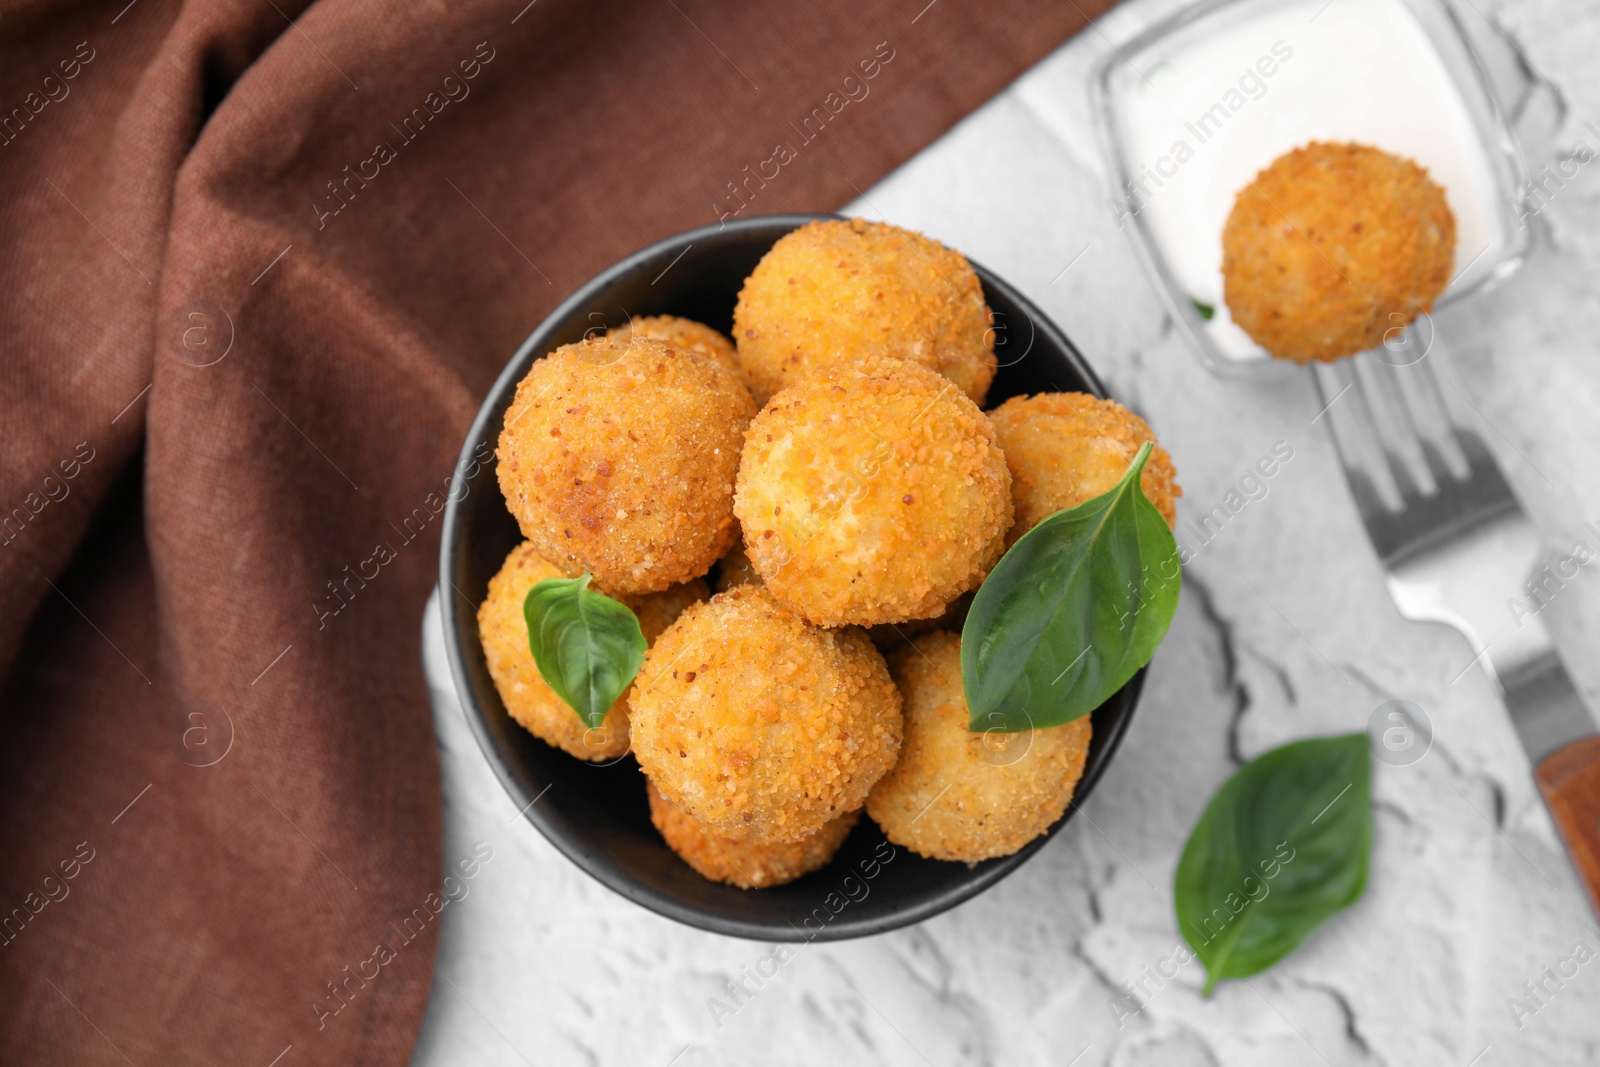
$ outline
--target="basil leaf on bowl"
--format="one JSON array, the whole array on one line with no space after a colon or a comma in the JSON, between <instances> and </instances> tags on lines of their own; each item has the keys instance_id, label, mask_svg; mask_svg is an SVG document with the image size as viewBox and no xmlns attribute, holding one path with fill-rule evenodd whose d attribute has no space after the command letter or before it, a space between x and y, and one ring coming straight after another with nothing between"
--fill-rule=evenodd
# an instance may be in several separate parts
<instances>
[{"instance_id":1,"label":"basil leaf on bowl","mask_svg":"<svg viewBox=\"0 0 1600 1067\"><path fill-rule=\"evenodd\" d=\"M1169 626L1177 605L1181 578L1176 541L1164 518L1145 496L1139 481L1153 445L1146 441L1117 485L1105 494L1049 516L1019 539L1007 552L977 592L962 631L961 662L972 730L1018 731L1067 723L1096 709L1148 662Z\"/></svg>"},{"instance_id":2,"label":"basil leaf on bowl","mask_svg":"<svg viewBox=\"0 0 1600 1067\"><path fill-rule=\"evenodd\" d=\"M531 654L546 684L593 729L601 726L611 705L620 697L642 666L647 645L634 612L624 604L588 588L592 576L587 574L575 579L554 578L541 580L531 589L523 604Z\"/></svg>"},{"instance_id":3,"label":"basil leaf on bowl","mask_svg":"<svg viewBox=\"0 0 1600 1067\"><path fill-rule=\"evenodd\" d=\"M1195 298L1191 297L1191 303L1203 320L1208 322L1213 319L1215 312L1214 306L1203 302Z\"/></svg>"},{"instance_id":4,"label":"basil leaf on bowl","mask_svg":"<svg viewBox=\"0 0 1600 1067\"><path fill-rule=\"evenodd\" d=\"M1181 932L1207 969L1206 996L1221 978L1244 978L1272 966L1295 949L1327 919L1362 896L1367 879L1372 837L1370 745L1365 732L1293 742L1265 753L1241 768L1220 787L1190 834L1174 877L1174 904Z\"/></svg>"}]
</instances>

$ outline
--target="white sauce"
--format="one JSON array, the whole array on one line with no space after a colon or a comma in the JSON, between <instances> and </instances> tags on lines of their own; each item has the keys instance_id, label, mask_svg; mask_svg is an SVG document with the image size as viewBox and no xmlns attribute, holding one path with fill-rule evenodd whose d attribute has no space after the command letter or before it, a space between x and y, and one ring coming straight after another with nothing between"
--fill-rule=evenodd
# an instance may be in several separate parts
<instances>
[{"instance_id":1,"label":"white sauce","mask_svg":"<svg viewBox=\"0 0 1600 1067\"><path fill-rule=\"evenodd\" d=\"M1318 16L1324 0L1284 4L1248 21L1224 27L1126 82L1118 102L1117 120L1133 178L1148 175L1134 200L1176 282L1196 300L1216 308L1208 327L1214 344L1232 361L1263 359L1266 354L1229 318L1223 299L1221 233L1238 190L1282 153L1313 140L1355 141L1415 160L1444 188L1457 222L1456 270L1479 258L1456 285L1469 284L1495 263L1511 237L1490 158L1453 78L1413 14L1398 0L1335 0Z\"/></svg>"}]
</instances>

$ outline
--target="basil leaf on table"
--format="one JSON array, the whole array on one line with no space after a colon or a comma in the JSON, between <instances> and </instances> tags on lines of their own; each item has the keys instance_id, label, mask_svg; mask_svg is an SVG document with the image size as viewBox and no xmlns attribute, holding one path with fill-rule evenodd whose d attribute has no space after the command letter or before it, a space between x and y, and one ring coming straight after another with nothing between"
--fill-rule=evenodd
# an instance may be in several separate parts
<instances>
[{"instance_id":1,"label":"basil leaf on table","mask_svg":"<svg viewBox=\"0 0 1600 1067\"><path fill-rule=\"evenodd\" d=\"M591 729L600 727L608 711L641 669L647 645L635 614L626 605L588 588L592 576L587 574L575 579L555 578L538 581L523 602L530 650L543 679L558 696L576 711Z\"/></svg>"},{"instance_id":2,"label":"basil leaf on table","mask_svg":"<svg viewBox=\"0 0 1600 1067\"><path fill-rule=\"evenodd\" d=\"M1176 610L1181 578L1176 541L1164 518L1144 494L1139 481L1153 446L1146 441L1117 485L1105 494L1047 517L1013 545L980 587L963 628L961 650L963 682L973 730L1015 731L1064 724L1091 712L1125 684L1154 654Z\"/></svg>"},{"instance_id":3,"label":"basil leaf on table","mask_svg":"<svg viewBox=\"0 0 1600 1067\"><path fill-rule=\"evenodd\" d=\"M1290 953L1331 916L1360 898L1366 885L1372 838L1370 746L1366 733L1301 740L1269 751L1242 767L1214 795L1186 843L1174 879L1174 904L1181 932L1207 970L1206 996L1220 979L1245 977L1263 971Z\"/></svg>"}]
</instances>

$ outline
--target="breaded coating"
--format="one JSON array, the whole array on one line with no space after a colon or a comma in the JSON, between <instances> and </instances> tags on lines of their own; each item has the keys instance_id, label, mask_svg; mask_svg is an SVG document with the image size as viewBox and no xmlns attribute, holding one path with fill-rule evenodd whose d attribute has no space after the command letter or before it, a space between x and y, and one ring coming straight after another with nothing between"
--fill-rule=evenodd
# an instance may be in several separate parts
<instances>
[{"instance_id":1,"label":"breaded coating","mask_svg":"<svg viewBox=\"0 0 1600 1067\"><path fill-rule=\"evenodd\" d=\"M1013 397L988 414L1011 472L1016 521L1007 536L1007 548L1039 522L1058 511L1076 506L1112 489L1126 472L1142 443L1157 440L1145 421L1119 404L1084 393L1068 392ZM1143 492L1172 527L1176 524L1176 498L1182 495L1169 454L1157 442L1144 468L1140 482Z\"/></svg>"},{"instance_id":2,"label":"breaded coating","mask_svg":"<svg viewBox=\"0 0 1600 1067\"><path fill-rule=\"evenodd\" d=\"M869 637L885 656L907 645L911 639L936 630L944 630L960 633L976 593L974 589L964 593L953 601L939 614L930 618L909 620L898 623L885 623L872 626L867 629Z\"/></svg>"},{"instance_id":3,"label":"breaded coating","mask_svg":"<svg viewBox=\"0 0 1600 1067\"><path fill-rule=\"evenodd\" d=\"M761 580L744 551L741 539L719 563L715 592L725 592L739 585L752 584L759 584Z\"/></svg>"},{"instance_id":4,"label":"breaded coating","mask_svg":"<svg viewBox=\"0 0 1600 1067\"><path fill-rule=\"evenodd\" d=\"M816 832L796 842L769 843L758 840L738 841L706 830L665 799L653 785L647 782L651 820L671 848L703 877L747 889L781 885L826 865L860 818L859 809L833 819Z\"/></svg>"},{"instance_id":5,"label":"breaded coating","mask_svg":"<svg viewBox=\"0 0 1600 1067\"><path fill-rule=\"evenodd\" d=\"M623 755L629 748L628 691L624 692L608 711L601 726L592 730L544 681L531 654L523 606L528 593L539 580L566 576L537 554L531 543L525 541L509 554L499 572L489 582L487 595L478 612L479 635L489 672L508 714L530 733L580 759L604 761ZM699 579L657 593L619 598L634 611L647 642L655 640L689 604L704 600L710 593Z\"/></svg>"},{"instance_id":6,"label":"breaded coating","mask_svg":"<svg viewBox=\"0 0 1600 1067\"><path fill-rule=\"evenodd\" d=\"M830 367L775 395L746 432L735 503L750 561L776 597L819 626L894 623L938 615L950 601L979 583L1001 556L1012 515L1010 476L990 422L968 397L946 380L919 364L881 359Z\"/></svg>"},{"instance_id":7,"label":"breaded coating","mask_svg":"<svg viewBox=\"0 0 1600 1067\"><path fill-rule=\"evenodd\" d=\"M898 763L872 790L866 809L891 841L928 858L972 863L1013 853L1048 830L1063 815L1083 771L1092 730L1089 715L1060 726L1013 733L971 731L962 685L959 635L942 632L920 638L891 656L891 669L904 698L905 737Z\"/></svg>"},{"instance_id":8,"label":"breaded coating","mask_svg":"<svg viewBox=\"0 0 1600 1067\"><path fill-rule=\"evenodd\" d=\"M890 225L855 219L812 222L779 239L745 282L734 313L734 334L747 385L760 403L801 378L827 366L884 356L918 362L953 380L975 403L982 404L995 370L993 321L977 276L964 256L918 233Z\"/></svg>"},{"instance_id":9,"label":"breaded coating","mask_svg":"<svg viewBox=\"0 0 1600 1067\"><path fill-rule=\"evenodd\" d=\"M600 337L561 347L535 363L517 389L498 442L498 479L510 511L539 553L569 576L592 573L597 586L618 593L649 593L703 575L731 545L734 535L731 500L744 429L756 410L748 392L729 369L714 360L652 339Z\"/></svg>"},{"instance_id":10,"label":"breaded coating","mask_svg":"<svg viewBox=\"0 0 1600 1067\"><path fill-rule=\"evenodd\" d=\"M1456 223L1443 189L1416 163L1362 144L1313 142L1279 157L1238 194L1223 231L1224 297L1233 319L1257 342L1277 358L1299 362L1337 359L1379 346L1389 331L1400 329L1431 308L1450 280L1456 243Z\"/></svg>"},{"instance_id":11,"label":"breaded coating","mask_svg":"<svg viewBox=\"0 0 1600 1067\"><path fill-rule=\"evenodd\" d=\"M800 841L863 803L870 788L894 763L901 737L900 698L882 657L860 629L824 630L813 626L778 603L762 585L743 585L690 608L654 643L630 697L634 755L661 794L708 830L725 837L774 843Z\"/></svg>"},{"instance_id":12,"label":"breaded coating","mask_svg":"<svg viewBox=\"0 0 1600 1067\"><path fill-rule=\"evenodd\" d=\"M688 349L721 363L737 375L742 375L735 347L727 337L710 327L689 319L668 315L632 318L626 323L608 331L608 336L621 343L634 336L658 340L678 348Z\"/></svg>"}]
</instances>

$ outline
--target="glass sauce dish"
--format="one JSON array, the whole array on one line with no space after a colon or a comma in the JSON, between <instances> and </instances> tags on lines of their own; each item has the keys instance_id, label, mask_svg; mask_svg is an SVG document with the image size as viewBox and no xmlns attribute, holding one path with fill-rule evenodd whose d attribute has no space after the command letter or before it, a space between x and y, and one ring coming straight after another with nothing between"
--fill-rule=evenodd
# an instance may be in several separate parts
<instances>
[{"instance_id":1,"label":"glass sauce dish","mask_svg":"<svg viewBox=\"0 0 1600 1067\"><path fill-rule=\"evenodd\" d=\"M1232 321L1223 298L1221 233L1237 192L1279 155L1313 140L1361 142L1416 161L1443 187L1458 224L1453 280L1435 305L1439 309L1508 277L1520 267L1531 245L1526 169L1481 55L1449 0L1208 0L1181 10L1110 52L1090 82L1113 190L1109 206L1120 227L1129 231L1143 262L1193 348L1214 372L1236 372L1269 364L1271 358Z\"/></svg>"}]
</instances>

